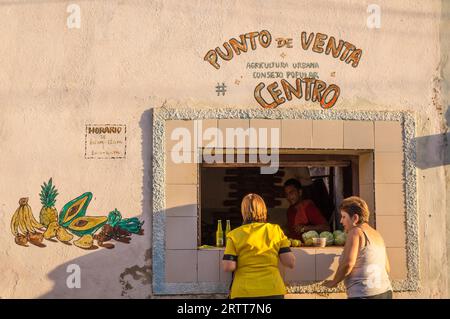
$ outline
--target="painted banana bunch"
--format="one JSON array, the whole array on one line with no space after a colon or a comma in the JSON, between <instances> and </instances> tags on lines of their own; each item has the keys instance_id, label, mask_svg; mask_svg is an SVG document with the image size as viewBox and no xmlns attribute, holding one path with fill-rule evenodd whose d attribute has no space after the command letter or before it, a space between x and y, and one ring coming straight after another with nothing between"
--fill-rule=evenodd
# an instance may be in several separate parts
<instances>
[{"instance_id":1,"label":"painted banana bunch","mask_svg":"<svg viewBox=\"0 0 450 319\"><path fill-rule=\"evenodd\" d=\"M32 213L32 209L28 204L28 198L21 198L19 201L19 206L15 212L12 217L10 226L12 233L15 238L15 242L19 245L26 246L28 241L35 242L42 242L43 237L39 230L43 228L43 225L37 222Z\"/></svg>"}]
</instances>

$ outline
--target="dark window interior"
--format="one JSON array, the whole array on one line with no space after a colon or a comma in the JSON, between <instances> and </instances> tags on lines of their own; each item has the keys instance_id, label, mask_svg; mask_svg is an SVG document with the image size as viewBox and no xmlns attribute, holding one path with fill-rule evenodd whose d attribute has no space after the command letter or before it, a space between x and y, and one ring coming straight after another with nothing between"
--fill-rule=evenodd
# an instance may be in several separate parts
<instances>
[{"instance_id":1,"label":"dark window interior","mask_svg":"<svg viewBox=\"0 0 450 319\"><path fill-rule=\"evenodd\" d=\"M241 200L247 193L256 193L262 196L265 201L268 211L268 222L280 224L281 228L286 229L286 211L289 205L284 196L283 182L290 178L297 178L303 183L303 198L313 200L329 223L333 230L342 228L339 222L340 214L336 206L343 198L359 193L358 180L358 155L303 154L280 154L278 173L265 175L261 173L259 164L238 164L234 163L210 164L200 163L200 204L199 245L215 245L215 234L217 227L217 220L221 219L224 227L226 219L230 220L232 230L243 224L240 209Z\"/></svg>"}]
</instances>

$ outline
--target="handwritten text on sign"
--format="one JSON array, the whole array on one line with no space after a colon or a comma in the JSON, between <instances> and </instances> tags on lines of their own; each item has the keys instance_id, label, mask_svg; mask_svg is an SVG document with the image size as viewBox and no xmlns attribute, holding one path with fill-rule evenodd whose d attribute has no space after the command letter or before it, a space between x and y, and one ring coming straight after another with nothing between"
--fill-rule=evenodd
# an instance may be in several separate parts
<instances>
[{"instance_id":1,"label":"handwritten text on sign","mask_svg":"<svg viewBox=\"0 0 450 319\"><path fill-rule=\"evenodd\" d=\"M86 124L85 147L85 159L122 159L126 157L126 126L122 125L106 124L102 125L96 124Z\"/></svg>"}]
</instances>

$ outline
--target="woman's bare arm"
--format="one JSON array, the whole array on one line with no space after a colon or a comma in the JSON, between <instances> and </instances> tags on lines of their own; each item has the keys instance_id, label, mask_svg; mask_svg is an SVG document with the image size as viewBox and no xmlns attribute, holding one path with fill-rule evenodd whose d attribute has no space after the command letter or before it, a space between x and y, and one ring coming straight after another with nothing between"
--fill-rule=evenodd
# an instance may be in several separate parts
<instances>
[{"instance_id":1,"label":"woman's bare arm","mask_svg":"<svg viewBox=\"0 0 450 319\"><path fill-rule=\"evenodd\" d=\"M347 276L351 273L356 262L360 244L361 231L358 229L354 229L349 232L345 246L343 252L342 262L339 265L333 280L325 282L324 285L330 288L333 288Z\"/></svg>"},{"instance_id":2,"label":"woman's bare arm","mask_svg":"<svg viewBox=\"0 0 450 319\"><path fill-rule=\"evenodd\" d=\"M293 269L295 266L295 255L291 252L284 252L286 253L282 253L279 255L280 261L282 264L284 266L288 268Z\"/></svg>"}]
</instances>

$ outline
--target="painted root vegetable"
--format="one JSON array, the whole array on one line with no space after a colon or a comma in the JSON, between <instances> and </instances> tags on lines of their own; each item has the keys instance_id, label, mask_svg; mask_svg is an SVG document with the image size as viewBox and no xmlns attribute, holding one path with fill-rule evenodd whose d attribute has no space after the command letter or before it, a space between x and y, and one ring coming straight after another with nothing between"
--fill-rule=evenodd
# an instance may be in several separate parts
<instances>
[{"instance_id":1,"label":"painted root vegetable","mask_svg":"<svg viewBox=\"0 0 450 319\"><path fill-rule=\"evenodd\" d=\"M145 222L141 222L137 217L122 219L121 213L116 209L108 214L108 220L106 226L105 224L99 234L94 236L100 246L103 246L105 242L113 239L117 241L125 243L129 243L131 239L131 234L143 234L142 226Z\"/></svg>"},{"instance_id":2,"label":"painted root vegetable","mask_svg":"<svg viewBox=\"0 0 450 319\"><path fill-rule=\"evenodd\" d=\"M40 223L46 227L48 227L49 224L58 220L58 213L55 207L56 198L58 193L54 185L52 185L52 179L51 177L48 183L44 182L41 187L41 191L39 195L42 206L39 217L40 219Z\"/></svg>"},{"instance_id":3,"label":"painted root vegetable","mask_svg":"<svg viewBox=\"0 0 450 319\"><path fill-rule=\"evenodd\" d=\"M99 234L94 236L100 246L104 246L103 245L104 242L109 241L113 239L120 242L125 243L129 243L131 240L131 233L116 226L112 227L111 225L107 224L103 226L103 227Z\"/></svg>"},{"instance_id":4,"label":"painted root vegetable","mask_svg":"<svg viewBox=\"0 0 450 319\"><path fill-rule=\"evenodd\" d=\"M330 246L334 244L334 237L332 233L327 231L323 231L325 232L321 232L319 236L321 238L326 238L326 246Z\"/></svg>"},{"instance_id":5,"label":"painted root vegetable","mask_svg":"<svg viewBox=\"0 0 450 319\"><path fill-rule=\"evenodd\" d=\"M28 198L21 198L19 201L19 206L13 215L11 221L10 228L12 233L15 238L15 242L19 245L26 246L27 242L38 243L42 242L43 236L40 236L40 232L37 231L44 227L33 217L31 206L28 205Z\"/></svg>"},{"instance_id":6,"label":"painted root vegetable","mask_svg":"<svg viewBox=\"0 0 450 319\"><path fill-rule=\"evenodd\" d=\"M28 247L27 242L28 244L28 240L27 236L21 234L17 234L15 237L15 242L18 246L19 245L23 246Z\"/></svg>"},{"instance_id":7,"label":"painted root vegetable","mask_svg":"<svg viewBox=\"0 0 450 319\"><path fill-rule=\"evenodd\" d=\"M313 238L319 238L319 234L315 231L309 231L303 234L302 233L302 238L306 246L312 246L313 244Z\"/></svg>"},{"instance_id":8,"label":"painted root vegetable","mask_svg":"<svg viewBox=\"0 0 450 319\"><path fill-rule=\"evenodd\" d=\"M31 242L38 243L42 243L43 239L44 239L43 234L44 233L36 232L34 233L29 233L28 236L28 240Z\"/></svg>"}]
</instances>

